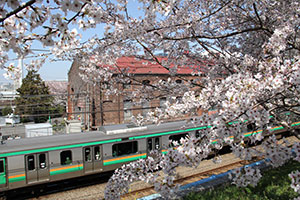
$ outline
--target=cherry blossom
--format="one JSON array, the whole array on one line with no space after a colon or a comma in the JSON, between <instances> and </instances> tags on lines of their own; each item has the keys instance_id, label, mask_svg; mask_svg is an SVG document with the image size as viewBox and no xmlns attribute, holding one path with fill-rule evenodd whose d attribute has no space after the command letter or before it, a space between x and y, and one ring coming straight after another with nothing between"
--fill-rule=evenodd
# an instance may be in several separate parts
<instances>
[{"instance_id":1,"label":"cherry blossom","mask_svg":"<svg viewBox=\"0 0 300 200\"><path fill-rule=\"evenodd\" d=\"M245 187L251 184L252 186L256 186L261 177L262 177L259 169L257 168L250 167L248 166L249 167L238 168L231 171L233 172L229 173L229 178L232 179L232 184L234 184L240 187Z\"/></svg>"},{"instance_id":2,"label":"cherry blossom","mask_svg":"<svg viewBox=\"0 0 300 200\"><path fill-rule=\"evenodd\" d=\"M291 149L286 142L280 144L275 136L265 137L265 134L274 134L272 127L281 126L297 136L293 123L299 119L300 85L299 29L300 21L300 4L298 0L263 0L259 1L249 0L233 1L215 0L209 1L171 0L157 1L141 0L134 2L122 0L114 1L90 0L1 0L0 5L0 66L6 71L6 76L13 79L19 76L20 71L13 61L29 56L33 57L32 62L26 63L28 68L40 68L46 61L66 60L79 62L82 79L91 83L98 83L105 80L111 83L110 90L106 91L106 95L118 95L122 92L116 87L117 83L131 82L136 85L141 85L140 89L133 92L127 96L137 102L165 97L167 101L164 107L152 109L147 116L135 116L134 121L139 124L162 123L177 116L186 116L186 127L208 127L200 130L200 138L191 137L182 140L176 150L171 148L166 155L157 155L162 161L147 159L128 164L117 171L108 184L106 194L108 199L118 199L120 194L127 191L131 182L138 180L144 180L155 184L155 188L165 196L173 194L179 187L173 183L177 166L198 166L205 157L229 144L237 157L248 160L257 155L267 157L271 166L280 166L292 157ZM143 63L155 63L169 71L165 80L150 84L146 86L134 79L127 69L118 69L116 60L122 56L134 56ZM249 169L249 173L245 171L235 177L243 177L234 181L242 185L255 184L259 177L258 172ZM191 81L179 73L183 66L192 69L195 78ZM248 148L247 144L264 140L262 150ZM157 173L152 174L159 165L165 175L159 182L156 178ZM85 31L94 31L103 26L103 34L93 33L89 38ZM38 55L34 49L37 45L49 51ZM205 111L216 110L214 115L205 114L197 116L199 110ZM179 85L174 81L174 77L182 80L184 84ZM295 144L293 148L297 151L299 145ZM119 183L125 189L116 188ZM253 181L248 174L254 174ZM119 75L113 76L117 70ZM250 134L248 139L244 133ZM300 159L296 152L296 160Z\"/></svg>"},{"instance_id":3,"label":"cherry blossom","mask_svg":"<svg viewBox=\"0 0 300 200\"><path fill-rule=\"evenodd\" d=\"M295 154L294 160L298 161L299 163L300 161L300 143L294 143L293 148L294 151L296 155Z\"/></svg>"},{"instance_id":4,"label":"cherry blossom","mask_svg":"<svg viewBox=\"0 0 300 200\"><path fill-rule=\"evenodd\" d=\"M294 189L295 192L300 193L300 186L299 182L300 178L300 172L297 170L289 174L289 176L292 180L291 186L293 190Z\"/></svg>"}]
</instances>

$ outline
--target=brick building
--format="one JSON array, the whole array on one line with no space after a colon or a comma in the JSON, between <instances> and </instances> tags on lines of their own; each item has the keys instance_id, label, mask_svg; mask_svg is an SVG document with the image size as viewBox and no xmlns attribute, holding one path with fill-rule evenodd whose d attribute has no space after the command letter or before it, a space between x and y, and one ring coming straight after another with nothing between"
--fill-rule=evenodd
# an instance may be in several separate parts
<instances>
[{"instance_id":1,"label":"brick building","mask_svg":"<svg viewBox=\"0 0 300 200\"><path fill-rule=\"evenodd\" d=\"M131 74L130 80L125 83L118 82L114 83L114 87L119 91L120 95L106 95L106 91L109 86L106 82L98 82L88 83L82 80L79 74L82 73L77 62L74 61L68 74L68 106L67 104L68 119L77 119L81 120L85 127L95 129L100 126L105 125L128 123L130 123L132 115L136 116L139 114L145 116L148 111L157 107L163 107L168 97L163 91L158 90L152 94L153 98L146 102L142 102L138 99L133 99L129 97L132 92L137 90L142 87L146 87L160 80L167 81L174 81L179 86L188 82L199 82L200 78L205 72L206 67L204 65L200 66L188 66L178 67L176 76L170 76L169 71L156 63L148 60L138 59L132 56L133 57L120 57L117 61L118 70L113 73L116 78L122 71L126 71ZM200 76L192 76L196 69L199 75ZM160 61L167 59L161 56ZM176 97L180 99L180 95Z\"/></svg>"}]
</instances>

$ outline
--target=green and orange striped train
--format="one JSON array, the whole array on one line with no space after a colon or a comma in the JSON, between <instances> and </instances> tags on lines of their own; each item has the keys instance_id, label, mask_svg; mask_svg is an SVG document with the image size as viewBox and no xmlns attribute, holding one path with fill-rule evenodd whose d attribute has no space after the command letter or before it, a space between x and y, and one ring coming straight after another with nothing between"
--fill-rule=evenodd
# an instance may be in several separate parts
<instances>
[{"instance_id":1,"label":"green and orange striped train","mask_svg":"<svg viewBox=\"0 0 300 200\"><path fill-rule=\"evenodd\" d=\"M155 125L149 125L141 127L134 127L129 124L105 126L101 127L99 131L48 136L29 138L25 138L5 141L0 147L0 192L4 192L9 190L51 182L88 175L111 171L121 166L122 164L149 156L152 150L157 150L163 153L167 151L170 140L180 140L180 138L193 135L198 137L202 129L210 128L205 126L199 127L189 126L183 121L178 121ZM282 126L273 127L274 133L284 132L286 131ZM245 129L245 137L262 131L260 129L255 132ZM292 126L300 127L300 122L294 122Z\"/></svg>"}]
</instances>

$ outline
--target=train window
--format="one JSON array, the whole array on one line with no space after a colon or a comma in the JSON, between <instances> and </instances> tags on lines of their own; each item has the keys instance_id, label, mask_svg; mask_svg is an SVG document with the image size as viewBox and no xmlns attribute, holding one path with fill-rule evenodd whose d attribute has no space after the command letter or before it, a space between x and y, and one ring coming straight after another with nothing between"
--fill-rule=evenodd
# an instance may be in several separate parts
<instances>
[{"instance_id":1,"label":"train window","mask_svg":"<svg viewBox=\"0 0 300 200\"><path fill-rule=\"evenodd\" d=\"M201 137L199 136L201 135L200 130L196 130L195 137L197 138Z\"/></svg>"},{"instance_id":2,"label":"train window","mask_svg":"<svg viewBox=\"0 0 300 200\"><path fill-rule=\"evenodd\" d=\"M0 173L3 173L4 171L4 161L2 160L0 160Z\"/></svg>"},{"instance_id":3,"label":"train window","mask_svg":"<svg viewBox=\"0 0 300 200\"><path fill-rule=\"evenodd\" d=\"M35 170L35 164L34 155L31 155L27 156L27 168L29 171L34 170Z\"/></svg>"},{"instance_id":4,"label":"train window","mask_svg":"<svg viewBox=\"0 0 300 200\"><path fill-rule=\"evenodd\" d=\"M181 138L184 138L188 136L190 134L186 133L183 133L185 134L171 135L169 138L169 140L173 141L177 141L178 143L179 145L180 143ZM173 146L173 143L171 143L170 146Z\"/></svg>"},{"instance_id":5,"label":"train window","mask_svg":"<svg viewBox=\"0 0 300 200\"><path fill-rule=\"evenodd\" d=\"M138 149L138 146L137 141L132 141L134 142L128 142L124 143L114 144L112 147L113 157L115 157L123 155L136 153Z\"/></svg>"},{"instance_id":6,"label":"train window","mask_svg":"<svg viewBox=\"0 0 300 200\"><path fill-rule=\"evenodd\" d=\"M94 159L96 160L100 160L101 159L101 155L100 148L99 146L95 146L94 149Z\"/></svg>"},{"instance_id":7,"label":"train window","mask_svg":"<svg viewBox=\"0 0 300 200\"><path fill-rule=\"evenodd\" d=\"M39 163L40 169L45 169L47 167L46 164L46 155L44 154L39 154Z\"/></svg>"},{"instance_id":8,"label":"train window","mask_svg":"<svg viewBox=\"0 0 300 200\"><path fill-rule=\"evenodd\" d=\"M84 152L85 156L84 154L85 158L86 163L87 162L91 162L92 160L91 152L91 148L90 147L86 147L88 148L85 148Z\"/></svg>"},{"instance_id":9,"label":"train window","mask_svg":"<svg viewBox=\"0 0 300 200\"><path fill-rule=\"evenodd\" d=\"M257 128L256 127L255 123L250 123L248 124L247 125L247 131L253 131Z\"/></svg>"},{"instance_id":10,"label":"train window","mask_svg":"<svg viewBox=\"0 0 300 200\"><path fill-rule=\"evenodd\" d=\"M72 163L72 152L69 150L65 151L62 151L60 154L61 165L68 165Z\"/></svg>"},{"instance_id":11,"label":"train window","mask_svg":"<svg viewBox=\"0 0 300 200\"><path fill-rule=\"evenodd\" d=\"M160 148L160 143L159 138L155 138L155 150L159 150Z\"/></svg>"},{"instance_id":12,"label":"train window","mask_svg":"<svg viewBox=\"0 0 300 200\"><path fill-rule=\"evenodd\" d=\"M148 139L148 144L147 142L148 147L148 151L151 151L153 149L152 146L152 138Z\"/></svg>"}]
</instances>

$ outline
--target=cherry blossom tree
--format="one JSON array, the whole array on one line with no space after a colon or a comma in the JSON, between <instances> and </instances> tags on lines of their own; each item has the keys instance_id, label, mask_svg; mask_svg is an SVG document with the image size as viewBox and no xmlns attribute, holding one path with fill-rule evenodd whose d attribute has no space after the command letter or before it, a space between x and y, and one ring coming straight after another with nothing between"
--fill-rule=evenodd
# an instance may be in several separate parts
<instances>
[{"instance_id":1,"label":"cherry blossom tree","mask_svg":"<svg viewBox=\"0 0 300 200\"><path fill-rule=\"evenodd\" d=\"M300 4L298 0L211 0L207 1L179 0L137 0L133 10L130 1L122 0L109 1L105 0L23 0L0 0L0 6L0 64L7 72L7 76L16 76L19 72L10 61L9 56L13 53L19 58L33 55L32 63L27 65L28 68L39 68L47 59L58 60L71 60L80 63L83 79L88 80L126 82L130 80L135 81L128 71L118 68L116 60L122 56L133 56L146 62L152 62L160 65L169 71L169 77L179 76L178 71L183 65L194 70L195 81L189 82L180 87L171 81L166 81L150 84L138 91L131 93L134 98L152 98L157 90L171 97L182 95L182 101L171 101L166 103L167 108L163 110L158 108L150 112L146 118L138 116L134 119L136 123L159 122L183 113L191 113L190 120L186 120L188 126L213 126L203 130L203 137L182 139L181 144L176 150L170 149L167 154L135 162L118 169L108 183L106 194L106 199L115 199L128 190L130 183L137 180L144 180L154 184L156 189L165 197L178 189L174 182L177 166L197 166L214 149L220 149L225 145L230 145L235 156L248 160L257 155L268 157L271 165L280 166L291 157L291 150L286 143L279 144L275 137L263 138L264 134L273 132L270 128L275 124L282 126L297 136L298 132L293 124L300 114L299 106L300 78L299 60L300 40L299 36L300 15ZM234 183L240 185L255 184L260 177L260 170L250 169L239 171L232 175ZM243 133L246 125L252 126L252 131L263 130L263 134L252 134L250 142L255 143L262 140L263 150L250 149L245 146ZM204 115L197 117L192 116L192 110L197 109L208 110L213 108L219 110L214 116ZM104 26L104 35L92 35L84 41L81 34ZM34 48L37 44L49 49L48 53L36 54ZM293 179L292 187L297 191L299 186L298 179L293 178L300 172L290 174ZM153 173L159 167L165 175L162 180L157 173ZM120 76L112 77L113 70L119 70ZM193 66L206 66L205 74L201 69ZM299 151L299 145L294 144L295 152ZM110 93L117 93L117 89L112 87ZM162 53L167 59L160 59ZM218 143L211 143L217 139ZM299 161L299 155L295 159Z\"/></svg>"}]
</instances>

